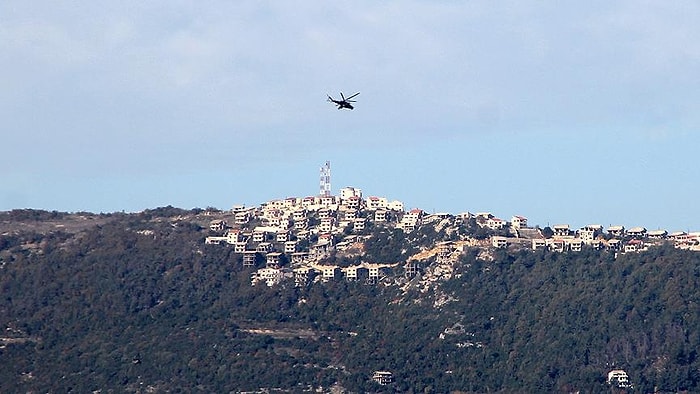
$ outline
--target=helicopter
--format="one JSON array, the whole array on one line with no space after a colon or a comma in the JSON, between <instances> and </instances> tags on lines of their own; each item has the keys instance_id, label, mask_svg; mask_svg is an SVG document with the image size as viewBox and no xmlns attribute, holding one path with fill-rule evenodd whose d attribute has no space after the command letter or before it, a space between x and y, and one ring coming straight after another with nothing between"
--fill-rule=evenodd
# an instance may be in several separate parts
<instances>
[{"instance_id":1,"label":"helicopter","mask_svg":"<svg viewBox=\"0 0 700 394\"><path fill-rule=\"evenodd\" d=\"M338 106L338 109L344 109L342 108L350 109L350 110L354 109L353 105L352 104L350 104L355 102L355 100L350 100L360 94L359 92L352 95L346 98L341 91L340 96L341 94L341 100L337 100L333 99L329 94L328 97L328 102L332 102Z\"/></svg>"}]
</instances>

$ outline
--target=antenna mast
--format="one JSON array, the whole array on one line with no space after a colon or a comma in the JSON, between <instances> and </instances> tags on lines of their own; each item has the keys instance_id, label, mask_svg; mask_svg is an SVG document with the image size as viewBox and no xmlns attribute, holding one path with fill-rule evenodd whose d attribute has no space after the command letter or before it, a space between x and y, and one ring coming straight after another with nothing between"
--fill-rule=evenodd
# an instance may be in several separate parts
<instances>
[{"instance_id":1,"label":"antenna mast","mask_svg":"<svg viewBox=\"0 0 700 394\"><path fill-rule=\"evenodd\" d=\"M324 166L320 167L320 196L331 196L331 172L330 161L326 161Z\"/></svg>"}]
</instances>

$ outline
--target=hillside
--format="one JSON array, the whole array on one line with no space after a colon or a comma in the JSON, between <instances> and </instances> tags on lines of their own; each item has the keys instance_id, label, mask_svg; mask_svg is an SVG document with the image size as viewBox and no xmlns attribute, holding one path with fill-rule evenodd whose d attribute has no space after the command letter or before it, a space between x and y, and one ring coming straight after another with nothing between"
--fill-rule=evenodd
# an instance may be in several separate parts
<instances>
[{"instance_id":1,"label":"hillside","mask_svg":"<svg viewBox=\"0 0 700 394\"><path fill-rule=\"evenodd\" d=\"M242 255L226 245L205 245L213 219L233 219L231 213L166 207L135 214L69 214L27 210L0 213L0 326L4 333L0 339L0 392L237 392L241 391L320 392L611 392L605 380L610 369L627 370L634 392L700 392L700 308L700 254L661 243L632 254L585 247L579 252L493 246L487 242L474 242L440 260L440 245L454 240L458 233L471 239L483 238L485 230L467 226L452 231L445 220L407 232L379 226L362 230L362 247L326 257L328 264L351 265L362 255L375 262L421 261L421 270L409 277L400 264L379 281L316 280L297 287L292 280L272 286L251 286L251 275L266 263L244 268ZM392 371L394 382L384 386L371 381L374 371Z\"/></svg>"}]
</instances>

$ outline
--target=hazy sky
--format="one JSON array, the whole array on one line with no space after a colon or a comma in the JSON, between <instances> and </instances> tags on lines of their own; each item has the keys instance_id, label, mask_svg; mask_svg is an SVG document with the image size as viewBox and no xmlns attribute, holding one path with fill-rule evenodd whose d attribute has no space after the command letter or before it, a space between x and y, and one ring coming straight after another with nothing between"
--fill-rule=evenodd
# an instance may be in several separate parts
<instances>
[{"instance_id":1,"label":"hazy sky","mask_svg":"<svg viewBox=\"0 0 700 394\"><path fill-rule=\"evenodd\" d=\"M513 215L528 216L530 225L585 224L644 226L649 229L700 230L700 189L697 154L700 147L700 8L698 1L252 1L5 1L0 2L0 211L21 208L98 212L135 211L162 206L230 208L234 204L256 205L270 199L318 194L319 166L331 160L333 192L348 185L361 188L365 194L403 200L407 207L450 213L488 211L506 220ZM360 92L355 111L336 110L325 97L342 93Z\"/></svg>"}]
</instances>

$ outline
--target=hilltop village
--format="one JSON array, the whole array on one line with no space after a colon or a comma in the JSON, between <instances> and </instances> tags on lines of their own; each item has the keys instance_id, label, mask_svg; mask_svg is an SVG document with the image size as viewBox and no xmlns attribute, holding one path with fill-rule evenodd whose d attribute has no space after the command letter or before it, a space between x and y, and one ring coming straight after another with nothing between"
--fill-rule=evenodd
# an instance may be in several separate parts
<instances>
[{"instance_id":1,"label":"hilltop village","mask_svg":"<svg viewBox=\"0 0 700 394\"><path fill-rule=\"evenodd\" d=\"M579 252L585 248L602 249L618 253L638 252L663 243L671 243L678 248L700 251L700 233L673 232L669 233L665 230L648 230L643 227L626 228L621 225L604 228L600 225L588 225L579 229L572 229L567 223L544 228L529 226L526 217L515 215L508 222L489 213L427 213L420 209L405 210L402 201L390 201L384 197L363 197L360 188L347 187L340 190L340 196L326 195L299 198L295 197L269 201L257 207L234 206L223 218L211 221L205 244L233 246L234 252L241 255L243 267L257 268L252 274L251 283L272 286L288 280L299 286L315 280L362 280L373 283L402 272L404 278L410 279L421 273L439 275L449 268L468 248L477 248L482 258L489 259L492 251L499 248L536 250L543 249L559 252ZM406 237L427 228L444 236L430 244L421 246L417 253L403 256L402 261L367 261L363 259L363 252L372 233L400 230Z\"/></svg>"}]
</instances>

